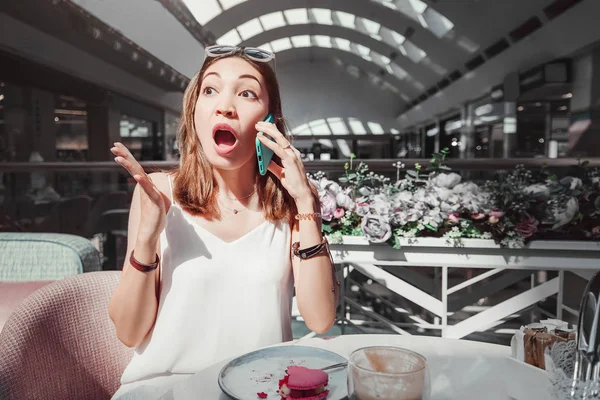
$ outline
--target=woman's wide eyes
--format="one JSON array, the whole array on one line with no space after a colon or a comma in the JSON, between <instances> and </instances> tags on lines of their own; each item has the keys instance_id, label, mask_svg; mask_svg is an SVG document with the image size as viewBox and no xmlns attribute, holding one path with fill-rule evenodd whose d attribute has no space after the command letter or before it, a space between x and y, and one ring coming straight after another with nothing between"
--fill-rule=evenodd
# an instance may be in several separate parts
<instances>
[{"instance_id":1,"label":"woman's wide eyes","mask_svg":"<svg viewBox=\"0 0 600 400\"><path fill-rule=\"evenodd\" d=\"M256 98L258 97L253 91L249 90L245 90L241 92L241 96L244 97L252 98Z\"/></svg>"},{"instance_id":2,"label":"woman's wide eyes","mask_svg":"<svg viewBox=\"0 0 600 400\"><path fill-rule=\"evenodd\" d=\"M238 94L242 97L249 98L256 98L258 97L256 93L254 91L250 90L244 90ZM212 87L208 86L204 88L203 87L202 93L206 95L212 95L216 93L216 90Z\"/></svg>"}]
</instances>

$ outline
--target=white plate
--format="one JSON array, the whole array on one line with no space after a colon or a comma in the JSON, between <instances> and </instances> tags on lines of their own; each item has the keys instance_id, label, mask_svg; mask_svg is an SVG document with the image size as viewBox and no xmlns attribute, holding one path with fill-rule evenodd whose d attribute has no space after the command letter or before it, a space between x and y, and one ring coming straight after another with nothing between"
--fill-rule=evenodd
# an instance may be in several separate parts
<instances>
[{"instance_id":1,"label":"white plate","mask_svg":"<svg viewBox=\"0 0 600 400\"><path fill-rule=\"evenodd\" d=\"M298 346L278 346L267 348L252 352L234 359L224 366L219 375L218 383L222 391L235 400L258 400L257 393L263 392L268 395L267 400L277 400L281 398L277 392L279 380L283 378L286 368L291 365L297 365L315 369L346 361L344 357L329 351L312 347ZM329 379L327 400L342 400L347 398L346 367L334 370L328 371Z\"/></svg>"}]
</instances>

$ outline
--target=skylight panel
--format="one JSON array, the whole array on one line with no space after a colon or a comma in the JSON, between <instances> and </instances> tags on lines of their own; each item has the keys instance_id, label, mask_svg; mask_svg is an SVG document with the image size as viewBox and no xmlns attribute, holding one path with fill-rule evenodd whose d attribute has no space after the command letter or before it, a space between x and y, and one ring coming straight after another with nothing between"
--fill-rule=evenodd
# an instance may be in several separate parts
<instances>
[{"instance_id":1,"label":"skylight panel","mask_svg":"<svg viewBox=\"0 0 600 400\"><path fill-rule=\"evenodd\" d=\"M348 122L350 126L350 130L356 135L364 135L368 132L364 126L361 121L355 118L350 118L349 117Z\"/></svg>"},{"instance_id":2,"label":"skylight panel","mask_svg":"<svg viewBox=\"0 0 600 400\"><path fill-rule=\"evenodd\" d=\"M235 6L248 0L219 0L224 9L226 10ZM201 0L203 1L205 0Z\"/></svg>"},{"instance_id":3,"label":"skylight panel","mask_svg":"<svg viewBox=\"0 0 600 400\"><path fill-rule=\"evenodd\" d=\"M232 30L228 32L219 38L217 41L218 44L227 45L232 45L234 46L239 44L243 41L242 40L238 33L236 29L232 29Z\"/></svg>"},{"instance_id":4,"label":"skylight panel","mask_svg":"<svg viewBox=\"0 0 600 400\"><path fill-rule=\"evenodd\" d=\"M295 36L291 38L292 43L294 47L298 48L305 47L310 47L311 45L310 35L300 35L299 36Z\"/></svg>"},{"instance_id":5,"label":"skylight panel","mask_svg":"<svg viewBox=\"0 0 600 400\"><path fill-rule=\"evenodd\" d=\"M403 69L401 67L394 63L390 64L390 65L394 75L399 79L401 80L406 78L408 75L408 73Z\"/></svg>"},{"instance_id":6,"label":"skylight panel","mask_svg":"<svg viewBox=\"0 0 600 400\"><path fill-rule=\"evenodd\" d=\"M289 24L293 25L304 24L308 24L309 20L308 19L307 9L293 9L291 10L285 10L284 15L287 20Z\"/></svg>"},{"instance_id":7,"label":"skylight panel","mask_svg":"<svg viewBox=\"0 0 600 400\"><path fill-rule=\"evenodd\" d=\"M256 18L255 18L241 25L239 25L237 29L241 37L245 40L257 35L263 31L260 21Z\"/></svg>"},{"instance_id":8,"label":"skylight panel","mask_svg":"<svg viewBox=\"0 0 600 400\"><path fill-rule=\"evenodd\" d=\"M429 6L422 15L421 20L423 25L423 21L427 27L433 34L439 38L443 37L454 28L454 24L448 19L434 9Z\"/></svg>"},{"instance_id":9,"label":"skylight panel","mask_svg":"<svg viewBox=\"0 0 600 400\"><path fill-rule=\"evenodd\" d=\"M405 41L400 47L401 53L417 64L419 62L425 57L426 57L426 53L422 50L409 41Z\"/></svg>"},{"instance_id":10,"label":"skylight panel","mask_svg":"<svg viewBox=\"0 0 600 400\"><path fill-rule=\"evenodd\" d=\"M287 25L283 14L280 10L272 13L266 14L259 18L265 30L269 30L281 27Z\"/></svg>"},{"instance_id":11,"label":"skylight panel","mask_svg":"<svg viewBox=\"0 0 600 400\"><path fill-rule=\"evenodd\" d=\"M381 25L378 23L368 19L360 18L360 19L364 25L365 28L367 33L371 35L378 35Z\"/></svg>"},{"instance_id":12,"label":"skylight panel","mask_svg":"<svg viewBox=\"0 0 600 400\"><path fill-rule=\"evenodd\" d=\"M331 10L327 9L313 8L308 10L308 14L310 22L315 22L319 24L326 25L332 25L334 24L332 20Z\"/></svg>"},{"instance_id":13,"label":"skylight panel","mask_svg":"<svg viewBox=\"0 0 600 400\"><path fill-rule=\"evenodd\" d=\"M370 120L367 124L372 134L379 135L384 134L385 132L383 128L379 123L371 121Z\"/></svg>"},{"instance_id":14,"label":"skylight panel","mask_svg":"<svg viewBox=\"0 0 600 400\"><path fill-rule=\"evenodd\" d=\"M280 52L292 48L292 44L290 38L286 37L285 38L281 38L273 41L271 42L271 46L274 52Z\"/></svg>"},{"instance_id":15,"label":"skylight panel","mask_svg":"<svg viewBox=\"0 0 600 400\"><path fill-rule=\"evenodd\" d=\"M342 135L349 134L348 128L344 122L342 118L338 117L327 118L327 122L329 126L331 131L336 135Z\"/></svg>"},{"instance_id":16,"label":"skylight panel","mask_svg":"<svg viewBox=\"0 0 600 400\"><path fill-rule=\"evenodd\" d=\"M381 27L380 32L381 37L382 36L383 40L394 47L397 47L402 44L406 40L404 36L395 31L389 29L385 27Z\"/></svg>"},{"instance_id":17,"label":"skylight panel","mask_svg":"<svg viewBox=\"0 0 600 400\"><path fill-rule=\"evenodd\" d=\"M334 24L342 26L353 29L355 28L355 22L356 16L352 14L340 11L332 11L332 19L334 23Z\"/></svg>"},{"instance_id":18,"label":"skylight panel","mask_svg":"<svg viewBox=\"0 0 600 400\"><path fill-rule=\"evenodd\" d=\"M331 39L332 46L339 49L347 51L351 51L351 45L349 40L342 38L337 38L337 37Z\"/></svg>"},{"instance_id":19,"label":"skylight panel","mask_svg":"<svg viewBox=\"0 0 600 400\"><path fill-rule=\"evenodd\" d=\"M294 135L306 135L311 133L311 131L308 125L309 124L302 124L293 129L292 131Z\"/></svg>"},{"instance_id":20,"label":"skylight panel","mask_svg":"<svg viewBox=\"0 0 600 400\"><path fill-rule=\"evenodd\" d=\"M397 10L397 8L395 4L390 0L372 0L374 1L381 4L394 10Z\"/></svg>"},{"instance_id":21,"label":"skylight panel","mask_svg":"<svg viewBox=\"0 0 600 400\"><path fill-rule=\"evenodd\" d=\"M185 4L192 14L197 21L202 25L204 25L222 12L222 10L217 0L204 0L200 1L194 0L184 0Z\"/></svg>"},{"instance_id":22,"label":"skylight panel","mask_svg":"<svg viewBox=\"0 0 600 400\"><path fill-rule=\"evenodd\" d=\"M321 47L328 48L332 47L331 37L330 36L320 35L315 35L311 37L313 41L317 47Z\"/></svg>"},{"instance_id":23,"label":"skylight panel","mask_svg":"<svg viewBox=\"0 0 600 400\"><path fill-rule=\"evenodd\" d=\"M365 56L370 58L371 49L367 47L357 43L352 43L351 48L358 54L362 56Z\"/></svg>"},{"instance_id":24,"label":"skylight panel","mask_svg":"<svg viewBox=\"0 0 600 400\"><path fill-rule=\"evenodd\" d=\"M326 120L322 119L321 119L309 122L309 126L312 133L316 135L324 135L331 134L331 132L328 125L327 124Z\"/></svg>"}]
</instances>

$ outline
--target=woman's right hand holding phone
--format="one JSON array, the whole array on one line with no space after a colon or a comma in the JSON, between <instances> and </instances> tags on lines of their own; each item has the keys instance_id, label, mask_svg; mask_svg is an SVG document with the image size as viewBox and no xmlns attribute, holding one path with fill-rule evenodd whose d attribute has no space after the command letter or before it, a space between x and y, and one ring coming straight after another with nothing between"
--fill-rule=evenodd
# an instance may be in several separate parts
<instances>
[{"instance_id":1,"label":"woman's right hand holding phone","mask_svg":"<svg viewBox=\"0 0 600 400\"><path fill-rule=\"evenodd\" d=\"M140 211L141 216L137 234L137 238L138 242L153 243L157 242L166 223L166 213L170 205L170 200L156 186L145 172L140 164L126 147L121 143L115 142L113 147L109 150L115 155L115 161L127 170L136 181L141 189L140 192Z\"/></svg>"}]
</instances>

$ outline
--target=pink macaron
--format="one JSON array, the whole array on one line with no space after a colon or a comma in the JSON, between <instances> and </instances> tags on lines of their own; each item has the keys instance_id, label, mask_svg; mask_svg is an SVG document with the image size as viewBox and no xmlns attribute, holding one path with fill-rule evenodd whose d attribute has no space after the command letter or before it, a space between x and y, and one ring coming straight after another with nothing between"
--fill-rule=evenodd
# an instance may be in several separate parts
<instances>
[{"instance_id":1,"label":"pink macaron","mask_svg":"<svg viewBox=\"0 0 600 400\"><path fill-rule=\"evenodd\" d=\"M307 400L321 400L326 398L329 392L325 387L328 383L329 377L326 372L299 366L289 366L286 371L286 376L279 381L279 393L283 400L290 400L294 399Z\"/></svg>"}]
</instances>

